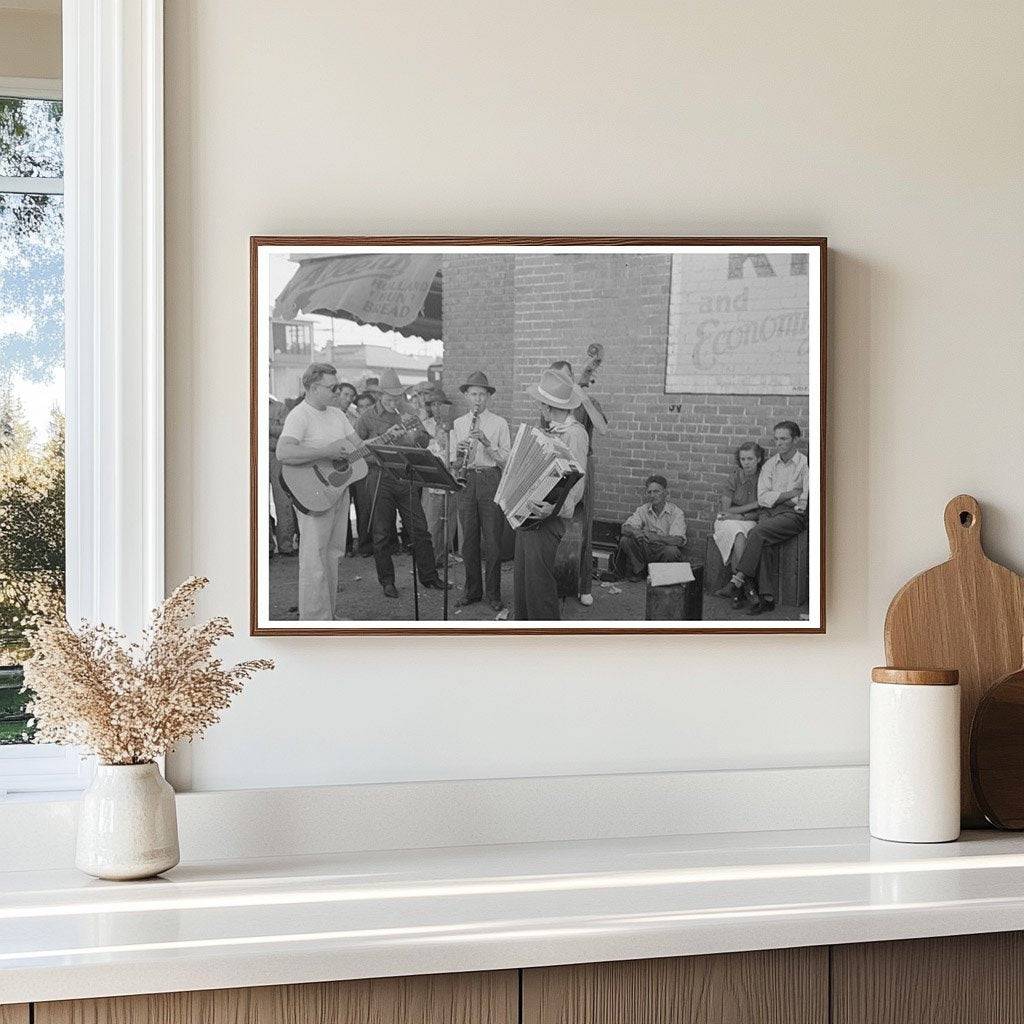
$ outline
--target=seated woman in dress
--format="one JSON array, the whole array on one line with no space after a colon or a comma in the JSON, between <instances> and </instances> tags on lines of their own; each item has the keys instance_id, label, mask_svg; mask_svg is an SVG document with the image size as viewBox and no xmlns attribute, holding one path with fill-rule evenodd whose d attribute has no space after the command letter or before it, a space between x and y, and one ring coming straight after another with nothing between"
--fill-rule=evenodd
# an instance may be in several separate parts
<instances>
[{"instance_id":1,"label":"seated woman in dress","mask_svg":"<svg viewBox=\"0 0 1024 1024\"><path fill-rule=\"evenodd\" d=\"M714 526L713 539L722 555L723 563L735 572L746 545L746 536L756 524L759 510L757 486L760 472L765 460L766 452L757 442L749 441L739 446L735 454L737 469L722 492L722 503ZM736 599L735 589L728 583L714 595Z\"/></svg>"}]
</instances>

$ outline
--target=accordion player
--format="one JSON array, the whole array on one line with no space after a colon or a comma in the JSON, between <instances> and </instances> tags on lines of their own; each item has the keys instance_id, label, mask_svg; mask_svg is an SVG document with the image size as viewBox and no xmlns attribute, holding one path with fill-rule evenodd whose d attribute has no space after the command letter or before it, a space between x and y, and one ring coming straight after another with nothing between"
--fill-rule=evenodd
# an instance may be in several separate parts
<instances>
[{"instance_id":1,"label":"accordion player","mask_svg":"<svg viewBox=\"0 0 1024 1024\"><path fill-rule=\"evenodd\" d=\"M513 609L515 620L560 620L561 612L555 569L558 548L582 491L589 443L587 431L571 413L582 403L581 393L566 371L552 367L544 372L539 382L526 390L537 401L550 429L521 425L494 498L515 530L514 596Z\"/></svg>"},{"instance_id":2,"label":"accordion player","mask_svg":"<svg viewBox=\"0 0 1024 1024\"><path fill-rule=\"evenodd\" d=\"M534 506L541 504L551 504L551 515L557 514L573 486L583 477L584 471L568 446L540 429L521 424L494 497L513 529L526 528L540 521L533 517Z\"/></svg>"}]
</instances>

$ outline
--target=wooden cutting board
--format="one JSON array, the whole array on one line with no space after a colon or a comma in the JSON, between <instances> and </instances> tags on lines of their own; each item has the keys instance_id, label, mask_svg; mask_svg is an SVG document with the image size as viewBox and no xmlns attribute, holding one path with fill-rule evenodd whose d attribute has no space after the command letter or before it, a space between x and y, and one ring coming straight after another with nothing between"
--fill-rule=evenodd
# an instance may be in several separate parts
<instances>
[{"instance_id":1,"label":"wooden cutting board","mask_svg":"<svg viewBox=\"0 0 1024 1024\"><path fill-rule=\"evenodd\" d=\"M987 558L982 548L982 512L977 500L968 495L957 496L946 505L944 518L951 559L912 578L892 599L885 620L884 640L887 665L900 668L951 668L959 670L962 695L961 748L961 814L964 827L983 827L986 822L972 792L969 753L970 728L979 701L990 686L1020 667L1021 640L1024 635L1024 578Z\"/></svg>"},{"instance_id":2,"label":"wooden cutting board","mask_svg":"<svg viewBox=\"0 0 1024 1024\"><path fill-rule=\"evenodd\" d=\"M1019 830L1024 829L1024 666L989 688L980 700L972 724L970 742L970 761L973 792L987 821L999 828Z\"/></svg>"}]
</instances>

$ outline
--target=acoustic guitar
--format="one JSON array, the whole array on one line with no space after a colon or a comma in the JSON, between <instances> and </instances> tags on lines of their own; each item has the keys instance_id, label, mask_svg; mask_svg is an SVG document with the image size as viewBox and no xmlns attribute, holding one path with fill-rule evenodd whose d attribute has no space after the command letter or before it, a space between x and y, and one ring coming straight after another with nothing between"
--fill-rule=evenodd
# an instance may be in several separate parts
<instances>
[{"instance_id":1,"label":"acoustic guitar","mask_svg":"<svg viewBox=\"0 0 1024 1024\"><path fill-rule=\"evenodd\" d=\"M281 464L281 483L298 510L307 515L316 516L325 515L335 507L346 489L366 476L368 472L366 457L370 452L367 445L371 443L386 443L421 424L416 416L402 415L402 424L397 424L380 436L365 442L354 443L342 438L340 442L349 449L347 455L298 465Z\"/></svg>"}]
</instances>

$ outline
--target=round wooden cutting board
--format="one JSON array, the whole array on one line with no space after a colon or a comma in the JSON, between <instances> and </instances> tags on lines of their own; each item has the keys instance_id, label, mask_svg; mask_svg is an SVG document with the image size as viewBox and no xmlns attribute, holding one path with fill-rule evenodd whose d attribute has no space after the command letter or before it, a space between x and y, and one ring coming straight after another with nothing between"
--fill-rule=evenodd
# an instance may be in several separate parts
<instances>
[{"instance_id":1,"label":"round wooden cutting board","mask_svg":"<svg viewBox=\"0 0 1024 1024\"><path fill-rule=\"evenodd\" d=\"M987 558L982 547L982 512L977 500L968 495L957 496L947 504L944 517L951 559L914 577L895 594L886 614L884 636L887 665L899 667L959 669L962 696L961 741L961 814L964 827L985 826L985 819L972 791L969 740L976 707L990 686L1019 668L1022 637L1024 633L1024 578Z\"/></svg>"},{"instance_id":2,"label":"round wooden cutting board","mask_svg":"<svg viewBox=\"0 0 1024 1024\"><path fill-rule=\"evenodd\" d=\"M1024 829L1024 667L991 686L980 701L971 727L970 746L970 761L973 792L986 819L996 827L1015 830Z\"/></svg>"}]
</instances>

